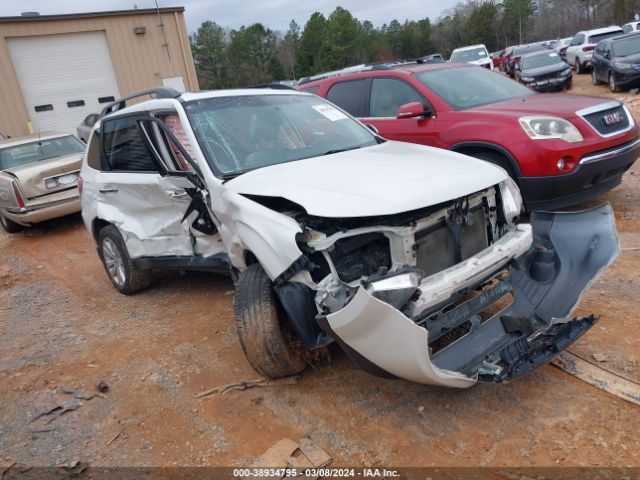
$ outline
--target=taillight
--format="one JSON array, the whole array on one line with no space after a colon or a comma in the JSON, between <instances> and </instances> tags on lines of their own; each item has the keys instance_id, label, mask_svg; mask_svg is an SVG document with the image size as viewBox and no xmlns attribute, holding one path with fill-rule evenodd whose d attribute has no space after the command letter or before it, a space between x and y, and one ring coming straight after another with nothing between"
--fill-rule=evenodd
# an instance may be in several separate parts
<instances>
[{"instance_id":1,"label":"taillight","mask_svg":"<svg viewBox=\"0 0 640 480\"><path fill-rule=\"evenodd\" d=\"M83 186L83 179L80 175L77 180L77 185L78 191L80 195L82 194Z\"/></svg>"},{"instance_id":2,"label":"taillight","mask_svg":"<svg viewBox=\"0 0 640 480\"><path fill-rule=\"evenodd\" d=\"M595 45L590 45L583 47L582 50L583 51L585 52L592 51L595 49Z\"/></svg>"},{"instance_id":3,"label":"taillight","mask_svg":"<svg viewBox=\"0 0 640 480\"><path fill-rule=\"evenodd\" d=\"M519 63L521 57L515 57L513 61L515 63Z\"/></svg>"},{"instance_id":4,"label":"taillight","mask_svg":"<svg viewBox=\"0 0 640 480\"><path fill-rule=\"evenodd\" d=\"M12 181L12 185L13 189L16 199L19 208L22 209L25 207L25 204L21 194L16 183Z\"/></svg>"},{"instance_id":5,"label":"taillight","mask_svg":"<svg viewBox=\"0 0 640 480\"><path fill-rule=\"evenodd\" d=\"M559 52L560 54L565 53L566 53L568 46L566 47L561 48Z\"/></svg>"}]
</instances>

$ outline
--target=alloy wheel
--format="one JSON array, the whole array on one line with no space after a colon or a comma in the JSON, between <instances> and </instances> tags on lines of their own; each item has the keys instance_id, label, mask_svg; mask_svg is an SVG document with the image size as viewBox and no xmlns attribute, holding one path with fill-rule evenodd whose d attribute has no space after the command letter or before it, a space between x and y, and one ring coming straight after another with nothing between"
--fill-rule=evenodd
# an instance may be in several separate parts
<instances>
[{"instance_id":1,"label":"alloy wheel","mask_svg":"<svg viewBox=\"0 0 640 480\"><path fill-rule=\"evenodd\" d=\"M105 264L112 280L117 286L122 287L125 283L126 278L124 262L120 252L115 243L109 238L104 238L102 245L102 251Z\"/></svg>"}]
</instances>

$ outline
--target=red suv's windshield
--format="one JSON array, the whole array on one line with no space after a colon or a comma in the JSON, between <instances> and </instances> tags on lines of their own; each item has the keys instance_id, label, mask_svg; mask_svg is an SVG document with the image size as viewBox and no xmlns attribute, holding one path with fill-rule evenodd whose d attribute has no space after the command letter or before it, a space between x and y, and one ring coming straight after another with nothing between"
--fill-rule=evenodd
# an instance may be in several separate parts
<instances>
[{"instance_id":1,"label":"red suv's windshield","mask_svg":"<svg viewBox=\"0 0 640 480\"><path fill-rule=\"evenodd\" d=\"M462 110L515 98L533 95L534 92L514 81L481 67L470 66L462 68L451 68L417 73L415 77L441 98L455 110Z\"/></svg>"}]
</instances>

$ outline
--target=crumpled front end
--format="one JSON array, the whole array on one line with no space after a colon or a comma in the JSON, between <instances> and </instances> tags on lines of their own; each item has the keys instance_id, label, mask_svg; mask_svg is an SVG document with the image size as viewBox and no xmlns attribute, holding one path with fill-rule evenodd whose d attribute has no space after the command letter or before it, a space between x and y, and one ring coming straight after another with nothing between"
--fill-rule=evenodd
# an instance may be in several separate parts
<instances>
[{"instance_id":1,"label":"crumpled front end","mask_svg":"<svg viewBox=\"0 0 640 480\"><path fill-rule=\"evenodd\" d=\"M611 206L607 204L595 209L576 213L533 213L530 225L519 225L479 252L439 272L425 275L416 265L392 269L384 275L374 275L361 284L343 308L321 315L317 319L321 326L336 339L356 362L371 372L422 383L462 388L471 386L478 381L501 382L516 378L549 361L587 331L596 321L596 317L576 318L570 317L585 290L620 253Z\"/></svg>"}]
</instances>

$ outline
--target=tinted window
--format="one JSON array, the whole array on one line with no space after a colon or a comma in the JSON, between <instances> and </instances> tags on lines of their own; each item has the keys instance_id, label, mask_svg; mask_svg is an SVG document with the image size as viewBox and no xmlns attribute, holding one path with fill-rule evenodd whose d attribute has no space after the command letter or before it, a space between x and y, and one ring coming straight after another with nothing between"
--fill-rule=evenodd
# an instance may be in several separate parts
<instances>
[{"instance_id":1,"label":"tinted window","mask_svg":"<svg viewBox=\"0 0 640 480\"><path fill-rule=\"evenodd\" d=\"M501 75L483 68L472 67L452 68L419 73L414 76L440 97L455 110L461 110L519 97L529 96L534 94L531 90Z\"/></svg>"},{"instance_id":2,"label":"tinted window","mask_svg":"<svg viewBox=\"0 0 640 480\"><path fill-rule=\"evenodd\" d=\"M354 116L362 116L361 108L362 110L361 101L366 81L366 79L353 81L341 82L332 86L327 95L327 99L339 106Z\"/></svg>"},{"instance_id":3,"label":"tinted window","mask_svg":"<svg viewBox=\"0 0 640 480\"><path fill-rule=\"evenodd\" d=\"M640 35L636 34L628 38L621 39L616 41L612 43L613 52L615 57L623 57L640 53Z\"/></svg>"},{"instance_id":4,"label":"tinted window","mask_svg":"<svg viewBox=\"0 0 640 480\"><path fill-rule=\"evenodd\" d=\"M49 159L81 153L84 151L84 144L74 136L66 136L64 137L54 138L39 140L28 143L0 149L0 170L17 167Z\"/></svg>"},{"instance_id":5,"label":"tinted window","mask_svg":"<svg viewBox=\"0 0 640 480\"><path fill-rule=\"evenodd\" d=\"M88 166L96 170L100 170L101 166L100 161L100 135L97 130L90 138L86 155L87 161Z\"/></svg>"},{"instance_id":6,"label":"tinted window","mask_svg":"<svg viewBox=\"0 0 640 480\"><path fill-rule=\"evenodd\" d=\"M313 86L315 87L303 88L300 90L306 92L308 93L315 94L318 92L319 88L319 86Z\"/></svg>"},{"instance_id":7,"label":"tinted window","mask_svg":"<svg viewBox=\"0 0 640 480\"><path fill-rule=\"evenodd\" d=\"M103 121L103 150L104 154L103 169L109 171L157 171L157 168L143 139L137 124L133 118L115 118L117 119Z\"/></svg>"},{"instance_id":8,"label":"tinted window","mask_svg":"<svg viewBox=\"0 0 640 480\"><path fill-rule=\"evenodd\" d=\"M624 32L621 30L617 30L612 32L593 35L590 36L589 39L588 43L593 43L591 44L597 43L602 40L613 37L619 35Z\"/></svg>"},{"instance_id":9,"label":"tinted window","mask_svg":"<svg viewBox=\"0 0 640 480\"><path fill-rule=\"evenodd\" d=\"M385 78L373 78L370 103L370 117L393 117L395 118L399 107L407 103L414 102L424 103L423 97L415 90L405 82L397 79Z\"/></svg>"}]
</instances>

